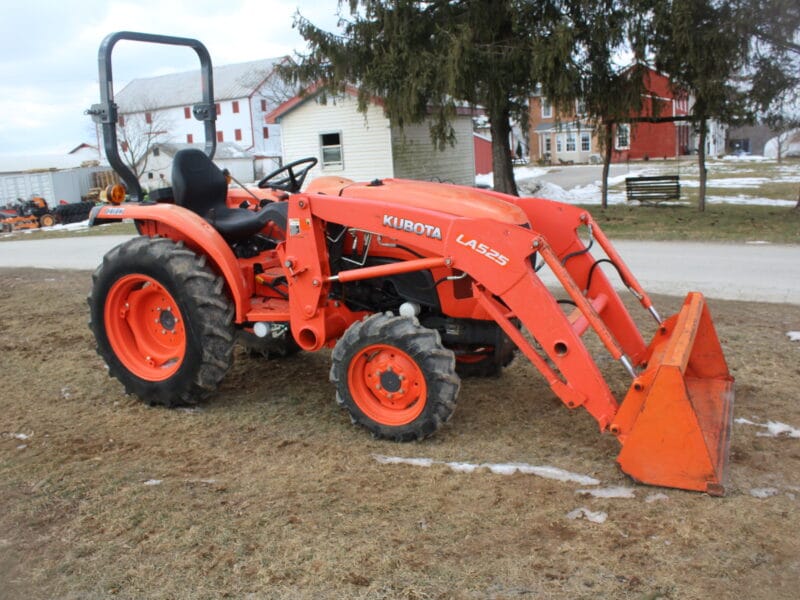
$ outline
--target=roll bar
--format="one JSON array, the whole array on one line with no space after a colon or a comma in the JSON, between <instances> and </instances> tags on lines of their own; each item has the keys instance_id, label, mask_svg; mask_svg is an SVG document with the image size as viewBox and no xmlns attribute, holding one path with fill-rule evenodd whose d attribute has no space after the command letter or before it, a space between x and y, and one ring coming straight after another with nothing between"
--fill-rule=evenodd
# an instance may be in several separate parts
<instances>
[{"instance_id":1,"label":"roll bar","mask_svg":"<svg viewBox=\"0 0 800 600\"><path fill-rule=\"evenodd\" d=\"M118 107L114 101L114 97L111 54L116 43L122 40L190 47L196 52L200 60L202 97L201 102L194 105L192 111L197 120L204 121L205 133L205 153L212 159L216 149L216 112L213 90L213 75L210 55L206 47L199 41L195 39L127 31L121 31L107 35L99 46L98 57L100 92L100 103L92 106L86 113L90 115L94 121L102 126L105 153L110 164L119 175L126 185L129 193L135 201L142 201L142 191L139 182L131 168L123 162L119 154L117 136Z\"/></svg>"}]
</instances>

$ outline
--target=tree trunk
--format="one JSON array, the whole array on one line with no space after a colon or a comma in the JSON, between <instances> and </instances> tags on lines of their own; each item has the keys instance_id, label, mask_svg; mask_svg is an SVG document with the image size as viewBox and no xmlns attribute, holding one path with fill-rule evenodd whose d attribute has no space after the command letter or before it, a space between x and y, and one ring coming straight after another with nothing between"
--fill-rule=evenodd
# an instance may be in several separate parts
<instances>
[{"instance_id":1,"label":"tree trunk","mask_svg":"<svg viewBox=\"0 0 800 600\"><path fill-rule=\"evenodd\" d=\"M700 132L698 154L699 178L698 207L700 213L705 211L706 190L707 172L705 165L705 150L707 134L707 122L705 117L701 117L700 124Z\"/></svg>"},{"instance_id":2,"label":"tree trunk","mask_svg":"<svg viewBox=\"0 0 800 600\"><path fill-rule=\"evenodd\" d=\"M613 124L607 122L604 126L604 156L602 176L602 182L601 205L604 210L608 207L608 179L610 168L610 164L612 156L613 132Z\"/></svg>"},{"instance_id":3,"label":"tree trunk","mask_svg":"<svg viewBox=\"0 0 800 600\"><path fill-rule=\"evenodd\" d=\"M795 211L796 210L800 211L800 187L798 190L797 202L795 207Z\"/></svg>"},{"instance_id":4,"label":"tree trunk","mask_svg":"<svg viewBox=\"0 0 800 600\"><path fill-rule=\"evenodd\" d=\"M492 157L494 186L495 190L507 194L517 196L518 192L514 177L511 150L509 144L509 138L511 130L510 121L510 115L508 109L502 109L490 115L490 129L492 137Z\"/></svg>"}]
</instances>

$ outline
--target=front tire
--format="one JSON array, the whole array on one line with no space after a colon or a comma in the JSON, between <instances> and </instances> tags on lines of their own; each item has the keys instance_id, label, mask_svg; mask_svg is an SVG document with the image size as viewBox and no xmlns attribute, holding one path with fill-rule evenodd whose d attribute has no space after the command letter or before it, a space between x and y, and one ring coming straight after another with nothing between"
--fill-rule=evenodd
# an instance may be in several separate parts
<instances>
[{"instance_id":1,"label":"front tire","mask_svg":"<svg viewBox=\"0 0 800 600\"><path fill-rule=\"evenodd\" d=\"M379 313L353 324L337 343L333 351L330 378L337 388L337 402L349 412L353 423L364 426L377 437L399 441L417 440L430 436L449 420L455 409L460 380L455 372L455 360L452 352L444 348L437 331L420 326L416 319Z\"/></svg>"},{"instance_id":2,"label":"front tire","mask_svg":"<svg viewBox=\"0 0 800 600\"><path fill-rule=\"evenodd\" d=\"M98 353L107 363L110 375L120 380L128 394L134 394L150 405L176 406L197 404L214 392L232 364L235 337L232 304L223 291L223 280L212 272L205 263L205 257L197 255L170 239L139 237L122 244L108 252L93 276L93 288L88 300L90 308L90 327L96 339Z\"/></svg>"}]
</instances>

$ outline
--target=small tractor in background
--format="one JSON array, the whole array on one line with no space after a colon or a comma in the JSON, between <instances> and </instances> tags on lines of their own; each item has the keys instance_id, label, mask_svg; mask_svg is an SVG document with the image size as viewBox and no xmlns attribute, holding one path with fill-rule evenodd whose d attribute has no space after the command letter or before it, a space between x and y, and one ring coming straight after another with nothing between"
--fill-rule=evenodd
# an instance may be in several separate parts
<instances>
[{"instance_id":1,"label":"small tractor in background","mask_svg":"<svg viewBox=\"0 0 800 600\"><path fill-rule=\"evenodd\" d=\"M15 202L0 209L0 227L4 232L53 226L57 221L56 217L43 197L34 196L27 200L19 199Z\"/></svg>"},{"instance_id":2,"label":"small tractor in background","mask_svg":"<svg viewBox=\"0 0 800 600\"><path fill-rule=\"evenodd\" d=\"M622 445L617 462L635 481L723 495L729 453L734 387L706 302L700 292L689 293L680 312L664 319L590 214L579 207L537 198L522 198L456 185L382 178L362 183L335 176L318 177L302 188L318 158L296 160L266 176L252 189L233 188L212 160L216 142L212 68L207 50L198 40L120 31L105 38L99 50L101 102L88 111L102 127L107 158L126 185L109 195L114 204L94 207L90 224L132 219L140 235L110 250L95 272L89 300L91 326L99 353L126 391L153 405L173 406L200 402L215 392L230 367L237 338L271 356L332 348L330 376L338 402L353 420L379 437L400 441L421 439L435 433L454 413L462 375L497 375L518 351L540 372L555 395L570 409L583 408ZM116 134L117 108L113 100L111 52L119 40L186 46L196 51L201 63L202 99L192 110L205 127L206 146L176 153L170 187L143 201L140 183L119 157ZM582 337L591 330L631 381L623 401L617 401ZM608 263L655 322L655 336L647 343L600 264ZM551 291L539 276L549 270L560 285Z\"/></svg>"}]
</instances>

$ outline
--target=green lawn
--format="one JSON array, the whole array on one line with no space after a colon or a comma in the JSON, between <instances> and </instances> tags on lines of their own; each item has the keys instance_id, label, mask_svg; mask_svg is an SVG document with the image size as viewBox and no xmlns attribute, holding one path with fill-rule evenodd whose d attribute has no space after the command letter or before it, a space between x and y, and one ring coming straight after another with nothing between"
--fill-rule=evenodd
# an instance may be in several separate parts
<instances>
[{"instance_id":1,"label":"green lawn","mask_svg":"<svg viewBox=\"0 0 800 600\"><path fill-rule=\"evenodd\" d=\"M774 243L800 243L800 210L793 209L800 192L800 160L785 160L780 166L776 161L742 162L710 159L706 164L707 172L706 212L698 212L699 170L696 160L658 161L631 163L631 169L647 169L648 174L678 174L681 182L681 204L675 205L666 204L657 207L622 204L613 205L604 210L595 205L586 206L610 237L631 239L721 241L766 241ZM611 193L624 194L624 181L610 187Z\"/></svg>"},{"instance_id":2,"label":"green lawn","mask_svg":"<svg viewBox=\"0 0 800 600\"><path fill-rule=\"evenodd\" d=\"M597 206L587 206L588 210L610 238L629 239L719 241L766 241L774 243L800 244L800 210L783 207L757 206L723 204L707 205L705 212L700 212L693 206L679 205L641 206L614 205L604 210Z\"/></svg>"},{"instance_id":3,"label":"green lawn","mask_svg":"<svg viewBox=\"0 0 800 600\"><path fill-rule=\"evenodd\" d=\"M135 226L131 223L115 223L74 230L57 229L49 230L37 230L19 231L0 235L0 242L7 241L34 240L59 238L74 237L96 236L101 235L132 235L136 234Z\"/></svg>"}]
</instances>

